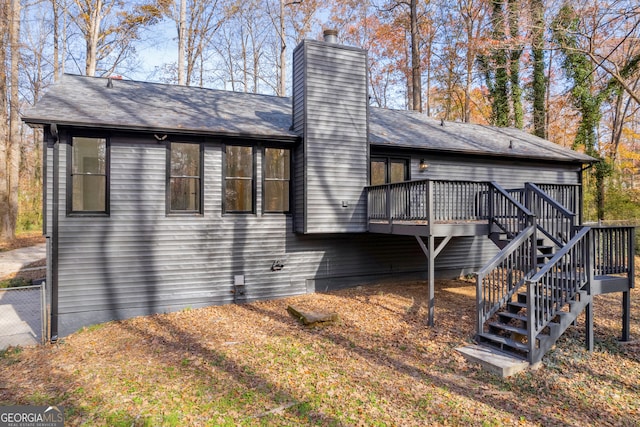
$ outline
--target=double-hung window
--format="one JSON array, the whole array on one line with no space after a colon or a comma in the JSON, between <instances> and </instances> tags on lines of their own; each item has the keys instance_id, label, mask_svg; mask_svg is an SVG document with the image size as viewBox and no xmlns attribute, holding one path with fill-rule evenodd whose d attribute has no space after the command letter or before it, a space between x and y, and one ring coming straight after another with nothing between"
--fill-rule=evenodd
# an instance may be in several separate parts
<instances>
[{"instance_id":1,"label":"double-hung window","mask_svg":"<svg viewBox=\"0 0 640 427\"><path fill-rule=\"evenodd\" d=\"M171 142L169 145L168 166L168 189L167 200L169 213L202 213L202 152L200 144L194 143Z\"/></svg>"},{"instance_id":2,"label":"double-hung window","mask_svg":"<svg viewBox=\"0 0 640 427\"><path fill-rule=\"evenodd\" d=\"M255 212L255 180L254 151L252 146L227 145L225 153L225 197L224 208L225 212L244 213L251 213Z\"/></svg>"},{"instance_id":3,"label":"double-hung window","mask_svg":"<svg viewBox=\"0 0 640 427\"><path fill-rule=\"evenodd\" d=\"M107 215L109 211L109 146L107 138L85 137L72 137L70 152L69 197L67 208L68 214L102 214Z\"/></svg>"},{"instance_id":4,"label":"double-hung window","mask_svg":"<svg viewBox=\"0 0 640 427\"><path fill-rule=\"evenodd\" d=\"M263 211L269 213L286 213L290 212L290 182L291 160L291 153L289 149L271 148L265 148L264 152L263 169Z\"/></svg>"}]
</instances>

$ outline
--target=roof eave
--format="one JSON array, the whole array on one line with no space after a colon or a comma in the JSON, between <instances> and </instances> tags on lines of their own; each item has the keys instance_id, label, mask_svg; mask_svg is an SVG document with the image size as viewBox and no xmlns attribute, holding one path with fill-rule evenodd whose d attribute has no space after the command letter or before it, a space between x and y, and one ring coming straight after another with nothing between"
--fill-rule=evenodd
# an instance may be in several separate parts
<instances>
[{"instance_id":1,"label":"roof eave","mask_svg":"<svg viewBox=\"0 0 640 427\"><path fill-rule=\"evenodd\" d=\"M23 117L21 120L31 127L41 127L47 125L55 124L58 126L72 127L88 129L102 130L106 129L113 130L135 132L147 132L188 135L197 135L216 136L241 139L258 139L266 141L288 143L295 143L299 141L300 137L294 134L281 134L275 133L269 134L237 132L228 132L216 130L171 128L167 127L135 126L126 126L115 124L112 125L84 123L69 121L60 121Z\"/></svg>"},{"instance_id":2,"label":"roof eave","mask_svg":"<svg viewBox=\"0 0 640 427\"><path fill-rule=\"evenodd\" d=\"M439 148L435 149L427 147L422 147L418 148L414 146L407 146L399 144L393 144L381 142L371 142L370 145L388 148L390 147L429 152L471 155L476 156L503 157L531 160L551 161L560 162L565 162L583 164L589 164L598 163L597 159L581 153L575 153L583 156L582 158L574 157L576 158L567 157L563 158L538 156L526 154L489 152L483 151L445 149Z\"/></svg>"}]
</instances>

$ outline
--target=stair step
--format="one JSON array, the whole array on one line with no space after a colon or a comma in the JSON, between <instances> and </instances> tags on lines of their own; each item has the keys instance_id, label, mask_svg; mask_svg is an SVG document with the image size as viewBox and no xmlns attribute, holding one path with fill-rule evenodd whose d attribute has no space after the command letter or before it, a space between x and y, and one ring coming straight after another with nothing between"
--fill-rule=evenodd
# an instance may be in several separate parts
<instances>
[{"instance_id":1,"label":"stair step","mask_svg":"<svg viewBox=\"0 0 640 427\"><path fill-rule=\"evenodd\" d=\"M506 324L497 322L489 322L488 325L490 327L502 330L509 332L518 334L526 337L528 333L527 329L520 328Z\"/></svg>"},{"instance_id":2,"label":"stair step","mask_svg":"<svg viewBox=\"0 0 640 427\"><path fill-rule=\"evenodd\" d=\"M519 310L524 308L525 309L527 308L527 304L525 302L513 301L512 302L508 302L507 305L510 308L517 308L519 312Z\"/></svg>"},{"instance_id":3,"label":"stair step","mask_svg":"<svg viewBox=\"0 0 640 427\"><path fill-rule=\"evenodd\" d=\"M498 317L518 320L525 323L525 325L528 320L527 317L522 315L505 311L501 312L498 312Z\"/></svg>"},{"instance_id":4,"label":"stair step","mask_svg":"<svg viewBox=\"0 0 640 427\"><path fill-rule=\"evenodd\" d=\"M519 351L528 353L528 347L527 345L515 340L494 334L488 333L482 333L478 335L482 340L499 344L503 346L506 346Z\"/></svg>"},{"instance_id":5,"label":"stair step","mask_svg":"<svg viewBox=\"0 0 640 427\"><path fill-rule=\"evenodd\" d=\"M542 245L538 245L537 247L538 251L542 253L542 254L549 255L554 253L555 248L554 246Z\"/></svg>"}]
</instances>

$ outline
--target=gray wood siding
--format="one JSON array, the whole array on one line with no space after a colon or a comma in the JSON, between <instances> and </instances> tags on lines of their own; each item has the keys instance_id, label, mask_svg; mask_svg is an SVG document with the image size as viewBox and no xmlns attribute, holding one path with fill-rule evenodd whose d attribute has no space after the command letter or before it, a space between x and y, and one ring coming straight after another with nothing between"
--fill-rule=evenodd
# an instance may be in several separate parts
<instances>
[{"instance_id":1,"label":"gray wood siding","mask_svg":"<svg viewBox=\"0 0 640 427\"><path fill-rule=\"evenodd\" d=\"M366 195L363 190L368 181L367 99L366 54L363 50L313 41L304 41L294 52L294 94L293 98L294 128L304 139L301 156L297 159L296 169L298 176L303 175L302 189L298 183L296 194L296 230L305 233L346 233L366 231Z\"/></svg>"},{"instance_id":2,"label":"gray wood siding","mask_svg":"<svg viewBox=\"0 0 640 427\"><path fill-rule=\"evenodd\" d=\"M580 165L546 163L536 162L490 160L476 160L466 159L462 156L453 156L448 157L428 155L420 156L416 155L411 158L411 179L416 180L425 179L444 180L495 181L506 189L521 188L525 182L544 183L575 184L579 183ZM429 165L426 171L419 171L419 163L422 158Z\"/></svg>"},{"instance_id":3,"label":"gray wood siding","mask_svg":"<svg viewBox=\"0 0 640 427\"><path fill-rule=\"evenodd\" d=\"M304 235L293 232L292 216L279 214L235 215L222 213L222 145L215 143L206 144L204 155L204 215L165 215L166 147L151 138L141 140L112 136L111 141L111 209L109 217L66 217L66 144L60 144L59 275L59 335L64 336L83 326L108 320L193 307L282 297L305 293L311 290L369 282L375 279L408 275L425 276L426 261L414 237L359 234ZM236 275L244 275L246 292L243 296L233 294ZM271 271L272 263L278 259L285 265L281 271ZM262 169L258 164L258 181Z\"/></svg>"}]
</instances>

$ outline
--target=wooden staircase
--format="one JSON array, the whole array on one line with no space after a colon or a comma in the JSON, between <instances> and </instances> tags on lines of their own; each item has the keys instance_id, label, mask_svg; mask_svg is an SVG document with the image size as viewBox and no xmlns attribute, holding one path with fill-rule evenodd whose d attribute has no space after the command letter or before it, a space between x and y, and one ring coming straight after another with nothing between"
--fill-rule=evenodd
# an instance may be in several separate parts
<instances>
[{"instance_id":1,"label":"wooden staircase","mask_svg":"<svg viewBox=\"0 0 640 427\"><path fill-rule=\"evenodd\" d=\"M502 250L477 275L477 293L478 311L476 340L478 344L535 364L539 363L569 326L586 310L587 314L586 346L591 350L593 345L593 324L591 305L594 294L591 285L601 293L606 280L596 274L600 271L609 271L617 273L610 281L618 284L614 291L628 292L633 285L633 229L594 228L576 225L576 215L536 185L527 184L525 189L510 193L518 195L513 201L527 219L518 232L509 231L500 223L505 218L492 218L494 224L488 237ZM621 275L626 275L626 285L621 286Z\"/></svg>"},{"instance_id":2,"label":"wooden staircase","mask_svg":"<svg viewBox=\"0 0 640 427\"><path fill-rule=\"evenodd\" d=\"M593 345L593 323L591 303L595 295L611 292L621 292L623 296L622 340L629 341L630 290L633 286L634 227L612 227L580 225L581 190L579 185L549 184L526 184L522 189L506 190L495 182L432 180L426 179L367 187L368 225L369 232L415 236L428 261L429 310L428 324L433 326L435 293L433 284L436 258L449 241L458 236L488 236L501 251L477 273L476 338L483 356L489 350L497 351L501 360L507 355L530 364L536 364L583 311L586 315L586 344L590 350Z\"/></svg>"}]
</instances>

